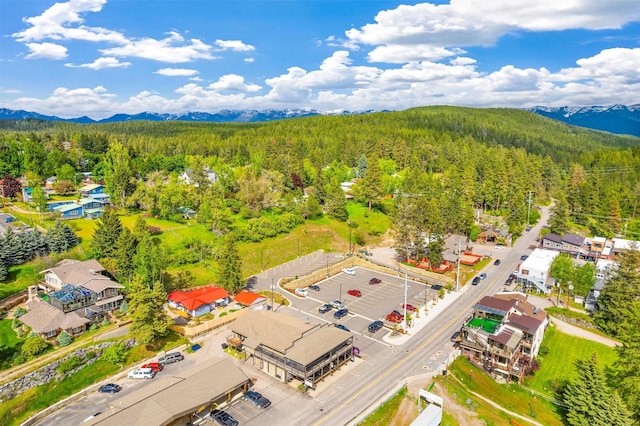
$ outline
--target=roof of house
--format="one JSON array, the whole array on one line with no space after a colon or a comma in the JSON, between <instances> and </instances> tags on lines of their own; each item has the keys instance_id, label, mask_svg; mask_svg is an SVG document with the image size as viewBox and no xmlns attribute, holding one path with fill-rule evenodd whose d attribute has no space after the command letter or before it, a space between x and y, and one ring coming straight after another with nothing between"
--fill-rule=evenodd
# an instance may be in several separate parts
<instances>
[{"instance_id":1,"label":"roof of house","mask_svg":"<svg viewBox=\"0 0 640 426\"><path fill-rule=\"evenodd\" d=\"M214 286L209 286L187 291L175 290L168 295L168 299L176 303L180 303L186 310L194 310L205 304L210 304L218 300L224 299L229 296L228 292L223 288Z\"/></svg>"},{"instance_id":2,"label":"roof of house","mask_svg":"<svg viewBox=\"0 0 640 426\"><path fill-rule=\"evenodd\" d=\"M492 337L492 339L512 349L516 348L522 337L522 333L518 331L509 329L508 328L504 328L496 335Z\"/></svg>"},{"instance_id":3,"label":"roof of house","mask_svg":"<svg viewBox=\"0 0 640 426\"><path fill-rule=\"evenodd\" d=\"M82 209L82 205L75 203L71 203L69 204L65 204L54 207L54 211L55 210L61 213L64 213L78 209Z\"/></svg>"},{"instance_id":4,"label":"roof of house","mask_svg":"<svg viewBox=\"0 0 640 426\"><path fill-rule=\"evenodd\" d=\"M89 191L100 188L100 187L104 187L104 185L98 184L90 184L85 186L84 186L79 189L80 192L84 192Z\"/></svg>"},{"instance_id":5,"label":"roof of house","mask_svg":"<svg viewBox=\"0 0 640 426\"><path fill-rule=\"evenodd\" d=\"M258 303L262 301L266 300L266 297L257 293L252 292L248 291L242 291L234 297L234 302L247 306L249 306L257 302Z\"/></svg>"},{"instance_id":6,"label":"roof of house","mask_svg":"<svg viewBox=\"0 0 640 426\"><path fill-rule=\"evenodd\" d=\"M126 287L114 281L113 281L107 277L99 276L95 276L95 277L86 282L82 283L82 287L89 289L95 293L99 293L103 291L108 288L124 289Z\"/></svg>"},{"instance_id":7,"label":"roof of house","mask_svg":"<svg viewBox=\"0 0 640 426\"><path fill-rule=\"evenodd\" d=\"M554 233L549 233L544 236L545 241L546 240L548 240L557 243L561 243L562 241L562 237Z\"/></svg>"},{"instance_id":8,"label":"roof of house","mask_svg":"<svg viewBox=\"0 0 640 426\"><path fill-rule=\"evenodd\" d=\"M505 292L501 293L498 293L493 296L495 298L505 300L515 300L518 302L513 306L516 310L524 314L537 319L541 321L548 319L548 315L546 311L534 305L529 302L526 295L521 293L509 292Z\"/></svg>"},{"instance_id":9,"label":"roof of house","mask_svg":"<svg viewBox=\"0 0 640 426\"><path fill-rule=\"evenodd\" d=\"M102 201L99 200L95 198L89 197L85 197L78 200L78 204L83 206L89 204L95 203L99 203L102 204Z\"/></svg>"},{"instance_id":10,"label":"roof of house","mask_svg":"<svg viewBox=\"0 0 640 426\"><path fill-rule=\"evenodd\" d=\"M196 411L202 406L225 397L228 392L248 384L250 380L229 358L214 358L203 362L181 373L169 373L160 375L144 386L110 402L110 410L106 410L103 414L90 419L86 424L93 425L161 425L170 424L181 417Z\"/></svg>"},{"instance_id":11,"label":"roof of house","mask_svg":"<svg viewBox=\"0 0 640 426\"><path fill-rule=\"evenodd\" d=\"M512 309L516 305L516 300L504 300L499 298L495 298L491 296L485 296L473 306L474 309L487 310L500 315L504 315Z\"/></svg>"},{"instance_id":12,"label":"roof of house","mask_svg":"<svg viewBox=\"0 0 640 426\"><path fill-rule=\"evenodd\" d=\"M57 277L65 284L81 285L94 279L102 279L103 276L98 274L98 273L106 270L97 260L93 259L82 261L67 259L60 262L55 267L39 272L42 273L52 273Z\"/></svg>"},{"instance_id":13,"label":"roof of house","mask_svg":"<svg viewBox=\"0 0 640 426\"><path fill-rule=\"evenodd\" d=\"M508 323L518 328L531 334L535 334L540 327L544 323L539 320L528 315L511 314L508 319L507 325Z\"/></svg>"},{"instance_id":14,"label":"roof of house","mask_svg":"<svg viewBox=\"0 0 640 426\"><path fill-rule=\"evenodd\" d=\"M536 248L529 256L521 265L520 269L539 271L548 271L550 266L555 258L561 253L557 252L559 251Z\"/></svg>"},{"instance_id":15,"label":"roof of house","mask_svg":"<svg viewBox=\"0 0 640 426\"><path fill-rule=\"evenodd\" d=\"M570 233L566 233L562 238L563 241L576 246L582 246L583 242L584 242L584 237L574 234Z\"/></svg>"},{"instance_id":16,"label":"roof of house","mask_svg":"<svg viewBox=\"0 0 640 426\"><path fill-rule=\"evenodd\" d=\"M295 342L292 348L286 352L287 358L302 365L307 365L318 359L331 350L341 345L352 336L350 332L345 331L330 325L319 328L301 339Z\"/></svg>"},{"instance_id":17,"label":"roof of house","mask_svg":"<svg viewBox=\"0 0 640 426\"><path fill-rule=\"evenodd\" d=\"M65 313L39 298L36 298L26 303L28 312L20 317L20 321L28 326L37 333L47 333L61 329L67 329L81 327L91 321L80 316L74 311L65 314Z\"/></svg>"}]
</instances>

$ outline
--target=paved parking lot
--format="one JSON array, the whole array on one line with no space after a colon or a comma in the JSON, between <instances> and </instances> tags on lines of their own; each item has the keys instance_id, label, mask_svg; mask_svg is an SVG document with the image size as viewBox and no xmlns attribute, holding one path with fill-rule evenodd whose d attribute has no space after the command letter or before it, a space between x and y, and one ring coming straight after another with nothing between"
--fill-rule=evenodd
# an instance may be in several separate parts
<instances>
[{"instance_id":1,"label":"paved parking lot","mask_svg":"<svg viewBox=\"0 0 640 426\"><path fill-rule=\"evenodd\" d=\"M310 321L313 317L315 322L325 322L342 324L348 328L351 332L380 339L393 327L393 323L387 322L384 318L394 309L403 312L402 305L405 299L405 279L396 275L389 275L359 267L355 267L356 275L354 276L343 273L336 275L317 284L321 290L317 291L308 289L308 297L290 296L292 310L297 311L296 315ZM407 280L406 290L407 296L407 303L419 308L439 296L439 291L432 289L429 285ZM334 300L340 300L349 311L348 315L340 319L334 319L335 309L322 314L317 311L320 306ZM373 334L368 332L367 328L369 324L376 320L382 320L388 326ZM359 290L362 295L358 297L347 294L349 290ZM381 279L381 283L373 285L369 283L370 279L375 277Z\"/></svg>"}]
</instances>

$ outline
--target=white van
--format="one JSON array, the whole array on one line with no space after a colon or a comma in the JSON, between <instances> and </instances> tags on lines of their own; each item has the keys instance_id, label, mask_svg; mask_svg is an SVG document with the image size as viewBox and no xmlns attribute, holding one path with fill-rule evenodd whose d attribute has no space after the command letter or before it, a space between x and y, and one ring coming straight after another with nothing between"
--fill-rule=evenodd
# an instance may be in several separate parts
<instances>
[{"instance_id":1,"label":"white van","mask_svg":"<svg viewBox=\"0 0 640 426\"><path fill-rule=\"evenodd\" d=\"M131 370L128 374L128 378L131 379L151 379L155 376L156 372L150 368L137 368L139 369Z\"/></svg>"}]
</instances>

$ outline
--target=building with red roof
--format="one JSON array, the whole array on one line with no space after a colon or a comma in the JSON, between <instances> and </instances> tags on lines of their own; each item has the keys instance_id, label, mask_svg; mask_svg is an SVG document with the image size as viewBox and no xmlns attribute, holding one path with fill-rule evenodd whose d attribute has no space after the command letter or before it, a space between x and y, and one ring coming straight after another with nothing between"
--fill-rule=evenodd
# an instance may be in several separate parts
<instances>
[{"instance_id":1,"label":"building with red roof","mask_svg":"<svg viewBox=\"0 0 640 426\"><path fill-rule=\"evenodd\" d=\"M207 286L187 291L175 290L168 295L168 302L171 307L184 311L193 317L198 317L210 312L217 307L221 306L225 306L231 301L228 293L224 288L213 286Z\"/></svg>"},{"instance_id":2,"label":"building with red roof","mask_svg":"<svg viewBox=\"0 0 640 426\"><path fill-rule=\"evenodd\" d=\"M234 301L239 304L248 307L252 309L259 309L263 307L267 297L260 294L249 291L242 291L234 297Z\"/></svg>"}]
</instances>

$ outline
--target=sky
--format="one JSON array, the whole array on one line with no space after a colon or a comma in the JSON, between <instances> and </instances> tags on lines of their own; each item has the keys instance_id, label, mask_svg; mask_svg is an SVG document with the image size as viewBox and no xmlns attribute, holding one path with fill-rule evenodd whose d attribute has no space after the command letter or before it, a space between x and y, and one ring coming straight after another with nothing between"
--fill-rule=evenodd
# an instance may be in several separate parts
<instances>
[{"instance_id":1,"label":"sky","mask_svg":"<svg viewBox=\"0 0 640 426\"><path fill-rule=\"evenodd\" d=\"M312 109L324 112L378 110L402 110L416 106L445 105L480 107L584 106L640 103L640 0L459 0L422 2L381 0L73 0L57 2L41 0L0 0L0 107L68 118L87 116L98 120L120 113L181 113L192 111L215 113L221 110Z\"/></svg>"}]
</instances>

